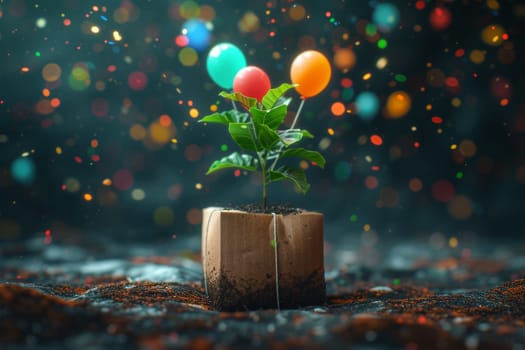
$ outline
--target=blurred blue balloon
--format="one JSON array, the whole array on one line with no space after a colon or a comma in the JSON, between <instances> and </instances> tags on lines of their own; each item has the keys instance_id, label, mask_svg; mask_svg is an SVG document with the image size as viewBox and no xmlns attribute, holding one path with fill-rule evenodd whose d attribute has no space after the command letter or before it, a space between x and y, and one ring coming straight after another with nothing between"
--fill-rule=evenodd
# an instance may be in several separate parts
<instances>
[{"instance_id":1,"label":"blurred blue balloon","mask_svg":"<svg viewBox=\"0 0 525 350\"><path fill-rule=\"evenodd\" d=\"M11 174L14 180L22 184L28 184L32 183L35 177L35 167L34 162L30 158L26 158L20 157L13 161L11 165Z\"/></svg>"},{"instance_id":2,"label":"blurred blue balloon","mask_svg":"<svg viewBox=\"0 0 525 350\"><path fill-rule=\"evenodd\" d=\"M225 89L231 89L233 86L233 82L236 75L239 71L247 65L246 59L242 51L236 46L230 43L220 43L214 46L210 51L208 55L206 64L208 73L215 83Z\"/></svg>"},{"instance_id":3,"label":"blurred blue balloon","mask_svg":"<svg viewBox=\"0 0 525 350\"><path fill-rule=\"evenodd\" d=\"M379 110L379 99L374 93L370 92L361 92L356 98L355 103L357 107L357 112L360 118L367 121L372 120L377 114Z\"/></svg>"},{"instance_id":4,"label":"blurred blue balloon","mask_svg":"<svg viewBox=\"0 0 525 350\"><path fill-rule=\"evenodd\" d=\"M397 7L390 3L381 3L375 7L372 16L372 20L379 30L384 32L388 32L395 28L399 22L400 18L400 13Z\"/></svg>"},{"instance_id":5,"label":"blurred blue balloon","mask_svg":"<svg viewBox=\"0 0 525 350\"><path fill-rule=\"evenodd\" d=\"M207 25L204 21L197 19L190 19L184 23L182 27L182 34L187 37L188 41L188 46L198 51L203 51L208 47L210 40L211 33Z\"/></svg>"}]
</instances>

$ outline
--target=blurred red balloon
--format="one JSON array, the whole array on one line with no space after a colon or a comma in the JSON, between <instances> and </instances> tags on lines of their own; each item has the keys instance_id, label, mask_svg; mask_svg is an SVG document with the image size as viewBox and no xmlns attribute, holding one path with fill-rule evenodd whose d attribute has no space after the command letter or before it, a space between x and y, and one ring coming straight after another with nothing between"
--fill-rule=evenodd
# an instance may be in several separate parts
<instances>
[{"instance_id":1,"label":"blurred red balloon","mask_svg":"<svg viewBox=\"0 0 525 350\"><path fill-rule=\"evenodd\" d=\"M263 97L271 87L270 79L266 73L261 68L254 66L248 66L243 68L235 75L233 83L233 92L239 92L245 96L254 98L261 102Z\"/></svg>"}]
</instances>

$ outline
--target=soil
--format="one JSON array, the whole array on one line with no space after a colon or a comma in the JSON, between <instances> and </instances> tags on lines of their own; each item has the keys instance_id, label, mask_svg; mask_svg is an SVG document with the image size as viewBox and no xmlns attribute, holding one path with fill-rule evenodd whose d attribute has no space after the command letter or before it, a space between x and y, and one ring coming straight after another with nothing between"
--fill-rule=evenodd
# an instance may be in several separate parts
<instances>
[{"instance_id":1,"label":"soil","mask_svg":"<svg viewBox=\"0 0 525 350\"><path fill-rule=\"evenodd\" d=\"M224 209L230 209L243 211L251 213L259 213L270 214L274 213L284 215L296 214L300 213L304 211L303 209L293 207L289 204L282 204L270 205L266 207L266 209L263 208L262 205L253 203L246 203L248 204L230 205Z\"/></svg>"},{"instance_id":2,"label":"soil","mask_svg":"<svg viewBox=\"0 0 525 350\"><path fill-rule=\"evenodd\" d=\"M175 252L169 244L131 244L128 240L91 246L58 244L38 246L34 240L11 246L12 250L24 253L0 256L0 349L139 349L143 350L186 349L412 349L468 350L489 349L524 349L525 341L525 245L518 242L506 248L506 256L497 258L460 257L449 251L438 250L408 242L404 243L403 257L409 261L406 265L394 264L385 259L383 265L370 267L345 263L339 253L356 247L342 245L334 246L327 256L326 285L327 297L323 303L295 309L219 312L204 292L198 246ZM493 252L494 244L481 247L470 246L473 252ZM382 256L399 255L391 245L386 245Z\"/></svg>"},{"instance_id":3,"label":"soil","mask_svg":"<svg viewBox=\"0 0 525 350\"><path fill-rule=\"evenodd\" d=\"M277 309L276 292L276 288L274 280L265 283L264 287L254 289L254 285L258 285L262 282L256 280L238 281L232 281L222 275L218 280L209 280L209 295L210 303L216 309L220 311L239 311L269 309ZM325 282L323 276L323 271L316 271L306 278L296 278L288 284L294 285L294 288L280 286L279 291L280 309L293 309L315 305L324 305L326 298ZM247 290L252 292L246 293Z\"/></svg>"}]
</instances>

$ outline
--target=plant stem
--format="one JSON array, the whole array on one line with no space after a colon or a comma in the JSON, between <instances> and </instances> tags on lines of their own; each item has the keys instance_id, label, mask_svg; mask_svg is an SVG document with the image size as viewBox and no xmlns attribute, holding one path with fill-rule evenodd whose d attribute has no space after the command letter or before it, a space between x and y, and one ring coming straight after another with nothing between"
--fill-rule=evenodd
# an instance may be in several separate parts
<instances>
[{"instance_id":1,"label":"plant stem","mask_svg":"<svg viewBox=\"0 0 525 350\"><path fill-rule=\"evenodd\" d=\"M252 140L255 147L256 151L255 151L259 161L261 169L263 185L263 211L267 210L266 209L267 203L267 175L266 168L268 160L266 153L259 151L257 145L255 141L257 138L257 131L253 120L250 116L250 123L252 130ZM235 102L232 100L232 101L235 107Z\"/></svg>"}]
</instances>

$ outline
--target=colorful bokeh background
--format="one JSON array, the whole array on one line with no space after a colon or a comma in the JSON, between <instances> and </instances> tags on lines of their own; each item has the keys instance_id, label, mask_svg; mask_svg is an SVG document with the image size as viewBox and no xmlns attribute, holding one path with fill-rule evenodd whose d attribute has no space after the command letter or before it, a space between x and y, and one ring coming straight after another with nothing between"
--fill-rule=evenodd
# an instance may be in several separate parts
<instances>
[{"instance_id":1,"label":"colorful bokeh background","mask_svg":"<svg viewBox=\"0 0 525 350\"><path fill-rule=\"evenodd\" d=\"M210 162L237 149L221 126L198 124L198 119L212 111L230 109L231 105L217 95L222 89L211 80L206 68L206 57L213 44L231 42L243 51L248 63L266 70L274 86L290 80L289 69L293 58L306 49L322 51L332 63L331 83L321 94L306 100L299 125L316 135L306 146L321 151L328 161L324 170L302 162L313 188L306 195L298 194L287 182L270 185L270 201L324 212L328 237L362 235L372 241L385 237L404 239L419 237L453 247L469 236L522 237L525 232L525 92L524 53L525 4L519 1L478 0L408 1L171 1L63 1L10 0L0 2L0 153L0 240L40 238L49 243L61 238L103 235L124 239L172 240L182 236L200 236L202 207L259 202L261 189L256 176L235 170L205 176ZM299 106L299 96L293 91L290 118Z\"/></svg>"}]
</instances>

